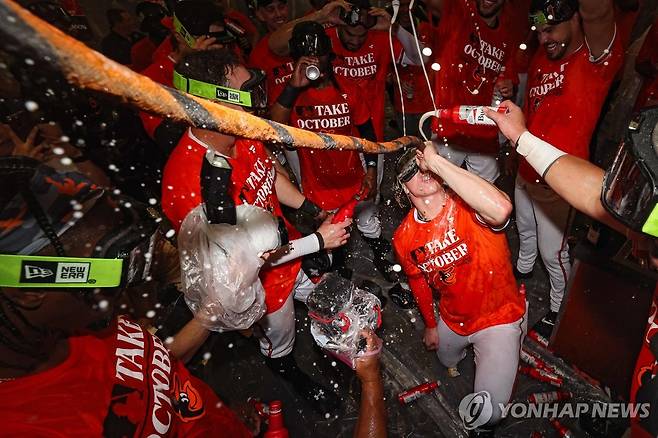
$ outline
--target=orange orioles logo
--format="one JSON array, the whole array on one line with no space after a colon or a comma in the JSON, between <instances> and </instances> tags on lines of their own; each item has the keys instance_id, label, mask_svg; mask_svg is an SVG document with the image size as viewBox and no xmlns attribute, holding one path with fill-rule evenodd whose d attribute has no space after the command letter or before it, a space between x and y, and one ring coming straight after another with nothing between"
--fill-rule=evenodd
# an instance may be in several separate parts
<instances>
[{"instance_id":1,"label":"orange orioles logo","mask_svg":"<svg viewBox=\"0 0 658 438\"><path fill-rule=\"evenodd\" d=\"M202 398L198 391L195 389L189 379L183 382L182 383L177 373L174 376L174 383L172 397L172 405L179 418L184 422L194 421L200 418L205 414L205 410Z\"/></svg>"},{"instance_id":2,"label":"orange orioles logo","mask_svg":"<svg viewBox=\"0 0 658 438\"><path fill-rule=\"evenodd\" d=\"M451 285L456 283L456 279L455 270L454 266L452 266L447 269L442 271L437 272L442 283L446 285Z\"/></svg>"}]
</instances>

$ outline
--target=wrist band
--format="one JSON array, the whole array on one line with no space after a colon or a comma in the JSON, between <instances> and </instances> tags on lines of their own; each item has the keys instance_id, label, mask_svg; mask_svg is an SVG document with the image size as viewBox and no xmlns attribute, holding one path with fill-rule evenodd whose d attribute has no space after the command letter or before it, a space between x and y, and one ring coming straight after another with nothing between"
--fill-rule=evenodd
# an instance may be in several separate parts
<instances>
[{"instance_id":1,"label":"wrist band","mask_svg":"<svg viewBox=\"0 0 658 438\"><path fill-rule=\"evenodd\" d=\"M524 156L526 160L542 178L553 163L567 153L554 147L554 146L535 136L526 130L517 141L517 151L520 155Z\"/></svg>"},{"instance_id":2,"label":"wrist band","mask_svg":"<svg viewBox=\"0 0 658 438\"><path fill-rule=\"evenodd\" d=\"M314 217L318 216L322 211L322 209L314 203L306 198L305 198L302 204L298 209L298 210L311 216Z\"/></svg>"},{"instance_id":3,"label":"wrist band","mask_svg":"<svg viewBox=\"0 0 658 438\"><path fill-rule=\"evenodd\" d=\"M301 88L295 87L288 83L284 89L281 93L277 100L277 103L285 108L289 109L292 108L298 96L301 91Z\"/></svg>"},{"instance_id":4,"label":"wrist band","mask_svg":"<svg viewBox=\"0 0 658 438\"><path fill-rule=\"evenodd\" d=\"M319 249L321 250L324 249L324 240L322 236L319 232L314 232L313 234L317 237L319 245Z\"/></svg>"}]
</instances>

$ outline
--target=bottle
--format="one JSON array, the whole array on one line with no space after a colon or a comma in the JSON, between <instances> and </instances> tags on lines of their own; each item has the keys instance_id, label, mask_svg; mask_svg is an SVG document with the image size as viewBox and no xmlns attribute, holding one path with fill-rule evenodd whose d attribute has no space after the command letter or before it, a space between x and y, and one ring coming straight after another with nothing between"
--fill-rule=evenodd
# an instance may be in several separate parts
<instances>
[{"instance_id":1,"label":"bottle","mask_svg":"<svg viewBox=\"0 0 658 438\"><path fill-rule=\"evenodd\" d=\"M368 190L364 188L364 190L360 192L351 199L337 210L332 220L332 224L334 224L342 222L349 218L353 218L355 208L359 201L367 196Z\"/></svg>"},{"instance_id":2,"label":"bottle","mask_svg":"<svg viewBox=\"0 0 658 438\"><path fill-rule=\"evenodd\" d=\"M400 403L404 405L410 403L426 394L430 393L439 387L439 381L431 381L412 388L398 395L398 399Z\"/></svg>"},{"instance_id":3,"label":"bottle","mask_svg":"<svg viewBox=\"0 0 658 438\"><path fill-rule=\"evenodd\" d=\"M438 119L451 120L455 123L462 124L495 126L495 122L484 114L484 106L478 106L463 105L450 108L438 109ZM501 113L505 113L508 111L507 107L487 107Z\"/></svg>"},{"instance_id":4,"label":"bottle","mask_svg":"<svg viewBox=\"0 0 658 438\"><path fill-rule=\"evenodd\" d=\"M264 438L288 438L289 436L288 432L284 425L282 410L282 405L281 401L276 400L271 402L270 401L269 411L268 430L264 433Z\"/></svg>"},{"instance_id":5,"label":"bottle","mask_svg":"<svg viewBox=\"0 0 658 438\"><path fill-rule=\"evenodd\" d=\"M534 404L551 403L570 399L574 396L571 392L565 391L552 391L550 392L534 393L528 396L528 401Z\"/></svg>"},{"instance_id":6,"label":"bottle","mask_svg":"<svg viewBox=\"0 0 658 438\"><path fill-rule=\"evenodd\" d=\"M560 377L554 374L526 366L519 366L519 372L540 381L548 383L560 388L563 384L563 379Z\"/></svg>"}]
</instances>

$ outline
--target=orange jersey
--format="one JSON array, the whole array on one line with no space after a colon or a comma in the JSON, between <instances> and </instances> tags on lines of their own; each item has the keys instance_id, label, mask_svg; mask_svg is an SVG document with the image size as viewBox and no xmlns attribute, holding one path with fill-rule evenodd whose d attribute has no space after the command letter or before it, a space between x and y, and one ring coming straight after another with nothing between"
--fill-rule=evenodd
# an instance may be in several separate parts
<instances>
[{"instance_id":1,"label":"orange jersey","mask_svg":"<svg viewBox=\"0 0 658 438\"><path fill-rule=\"evenodd\" d=\"M394 234L393 243L397 258L409 280L412 291L428 328L436 326L433 308L433 290L441 293L439 312L442 319L450 329L462 336L466 336L491 326L510 323L522 317L525 311L525 298L518 290L512 271L510 253L504 233L494 231L479 220L474 211L453 193L449 192L448 202L438 216L429 222L417 220L415 208L408 214Z\"/></svg>"},{"instance_id":2,"label":"orange jersey","mask_svg":"<svg viewBox=\"0 0 658 438\"><path fill-rule=\"evenodd\" d=\"M528 84L524 112L526 116L528 130L559 149L583 159L588 159L590 142L609 88L623 61L624 51L618 36L613 43L609 54L596 62L591 62L589 50L585 44L573 53L559 60L549 60L543 47L537 51L531 63L528 78ZM519 166L519 173L527 182L540 182L541 178L522 156Z\"/></svg>"}]
</instances>

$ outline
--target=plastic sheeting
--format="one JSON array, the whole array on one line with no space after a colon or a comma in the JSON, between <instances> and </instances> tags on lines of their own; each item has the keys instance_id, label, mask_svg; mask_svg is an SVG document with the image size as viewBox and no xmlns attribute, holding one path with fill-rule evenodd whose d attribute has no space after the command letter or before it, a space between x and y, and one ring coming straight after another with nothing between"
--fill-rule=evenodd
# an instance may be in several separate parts
<instances>
[{"instance_id":1,"label":"plastic sheeting","mask_svg":"<svg viewBox=\"0 0 658 438\"><path fill-rule=\"evenodd\" d=\"M377 352L366 353L366 343L362 332L367 329L377 330L381 323L381 303L376 296L364 290L358 288L350 281L334 273L329 273L324 275L309 297L307 303L311 320L311 333L318 345L354 369L356 365L356 359L363 355L372 354Z\"/></svg>"},{"instance_id":2,"label":"plastic sheeting","mask_svg":"<svg viewBox=\"0 0 658 438\"><path fill-rule=\"evenodd\" d=\"M202 205L191 211L182 224L178 239L178 246L180 255L183 290L186 302L198 321L211 331L219 331L247 329L264 315L266 310L263 287L258 277L259 271L264 262L260 255L279 246L278 222L275 217L263 209L247 204L236 207L237 225L208 223Z\"/></svg>"}]
</instances>

